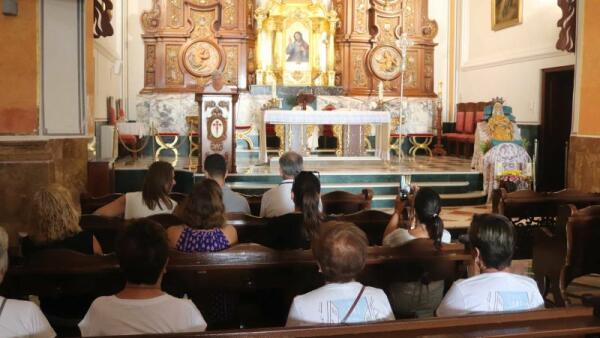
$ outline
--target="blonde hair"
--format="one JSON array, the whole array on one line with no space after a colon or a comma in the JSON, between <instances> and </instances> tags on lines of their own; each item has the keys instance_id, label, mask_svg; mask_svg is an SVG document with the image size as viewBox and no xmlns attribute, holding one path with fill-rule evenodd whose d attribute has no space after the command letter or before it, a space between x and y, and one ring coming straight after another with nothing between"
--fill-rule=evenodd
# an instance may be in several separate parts
<instances>
[{"instance_id":1,"label":"blonde hair","mask_svg":"<svg viewBox=\"0 0 600 338\"><path fill-rule=\"evenodd\" d=\"M36 243L41 244L65 239L74 235L82 231L79 225L79 212L73 200L70 192L62 186L57 184L53 184L45 188L40 189L33 197L30 223L32 230L32 238Z\"/></svg>"}]
</instances>

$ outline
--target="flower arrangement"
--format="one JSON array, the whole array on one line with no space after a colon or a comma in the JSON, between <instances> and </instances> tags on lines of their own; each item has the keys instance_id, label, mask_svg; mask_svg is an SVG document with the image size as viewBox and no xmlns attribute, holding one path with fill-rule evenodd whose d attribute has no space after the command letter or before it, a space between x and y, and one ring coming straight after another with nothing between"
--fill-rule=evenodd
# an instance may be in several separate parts
<instances>
[{"instance_id":1,"label":"flower arrangement","mask_svg":"<svg viewBox=\"0 0 600 338\"><path fill-rule=\"evenodd\" d=\"M514 169L510 170L504 170L497 176L497 180L500 187L506 188L509 192L517 190L525 189L529 189L529 183L530 177L526 175L519 169Z\"/></svg>"}]
</instances>

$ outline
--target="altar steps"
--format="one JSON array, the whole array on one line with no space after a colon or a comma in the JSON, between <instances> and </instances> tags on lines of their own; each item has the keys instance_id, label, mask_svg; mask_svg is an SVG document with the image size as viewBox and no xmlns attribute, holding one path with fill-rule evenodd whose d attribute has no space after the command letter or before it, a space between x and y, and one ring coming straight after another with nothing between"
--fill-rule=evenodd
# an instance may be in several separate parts
<instances>
[{"instance_id":1,"label":"altar steps","mask_svg":"<svg viewBox=\"0 0 600 338\"><path fill-rule=\"evenodd\" d=\"M476 172L471 173L421 173L412 175L412 181L422 187L429 187L441 194L443 205L448 206L461 206L486 204L486 197L483 191L482 175ZM350 173L328 173L320 175L322 186L322 194L337 190L359 193L366 188L373 189L374 195L372 207L378 209L388 209L393 207L395 198L398 190L401 174ZM227 182L232 189L244 194L259 195L278 184L281 180L280 176L270 174L260 175L248 175L238 174L228 176Z\"/></svg>"}]
</instances>

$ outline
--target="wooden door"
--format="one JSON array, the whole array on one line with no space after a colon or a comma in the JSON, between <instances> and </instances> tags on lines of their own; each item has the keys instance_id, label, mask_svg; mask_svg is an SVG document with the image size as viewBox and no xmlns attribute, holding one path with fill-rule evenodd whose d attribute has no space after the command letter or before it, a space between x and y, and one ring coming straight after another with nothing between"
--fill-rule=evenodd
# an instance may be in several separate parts
<instances>
[{"instance_id":1,"label":"wooden door","mask_svg":"<svg viewBox=\"0 0 600 338\"><path fill-rule=\"evenodd\" d=\"M565 174L566 154L565 148L571 134L573 92L574 84L574 66L567 66L542 70L542 110L539 140L539 157L537 171L537 187L539 191L556 191L566 188Z\"/></svg>"}]
</instances>

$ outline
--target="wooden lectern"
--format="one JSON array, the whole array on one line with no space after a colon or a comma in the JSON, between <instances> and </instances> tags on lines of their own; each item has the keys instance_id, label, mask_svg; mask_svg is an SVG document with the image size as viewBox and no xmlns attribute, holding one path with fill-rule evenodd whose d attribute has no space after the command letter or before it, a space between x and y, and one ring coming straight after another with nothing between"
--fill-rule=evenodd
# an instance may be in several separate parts
<instances>
[{"instance_id":1,"label":"wooden lectern","mask_svg":"<svg viewBox=\"0 0 600 338\"><path fill-rule=\"evenodd\" d=\"M235 109L239 95L236 88L231 91L211 92L200 92L196 94L196 98L199 108L199 119L198 134L199 144L197 172L202 172L204 159L209 155L215 153L223 155L227 162L227 168L229 173L236 173L236 158L235 151L236 147L235 130Z\"/></svg>"}]
</instances>

